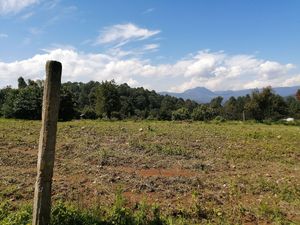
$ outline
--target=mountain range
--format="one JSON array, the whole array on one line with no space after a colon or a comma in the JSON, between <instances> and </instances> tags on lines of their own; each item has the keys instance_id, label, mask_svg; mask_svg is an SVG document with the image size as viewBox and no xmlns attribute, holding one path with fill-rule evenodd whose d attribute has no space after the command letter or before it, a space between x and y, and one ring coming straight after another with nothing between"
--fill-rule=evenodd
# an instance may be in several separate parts
<instances>
[{"instance_id":1,"label":"mountain range","mask_svg":"<svg viewBox=\"0 0 300 225\"><path fill-rule=\"evenodd\" d=\"M189 89L181 93L171 92L160 92L160 94L173 96L178 98L189 99L196 101L200 103L206 103L210 102L213 98L220 96L223 97L223 103L227 100L232 96L236 97L243 96L250 94L255 90L258 90L256 89L246 89L238 90L216 91L212 91L204 87L198 87L190 89ZM290 96L295 94L300 87L300 86L294 86L290 87L278 87L272 88L275 92L276 93L284 97ZM262 89L257 89L260 90Z\"/></svg>"}]
</instances>

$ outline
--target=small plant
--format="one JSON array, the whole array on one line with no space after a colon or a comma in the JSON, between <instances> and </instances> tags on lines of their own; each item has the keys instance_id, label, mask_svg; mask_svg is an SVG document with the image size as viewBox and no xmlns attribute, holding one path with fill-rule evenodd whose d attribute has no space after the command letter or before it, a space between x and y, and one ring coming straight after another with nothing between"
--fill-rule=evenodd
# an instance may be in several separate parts
<instances>
[{"instance_id":1,"label":"small plant","mask_svg":"<svg viewBox=\"0 0 300 225\"><path fill-rule=\"evenodd\" d=\"M114 205L112 207L109 214L109 222L112 224L125 225L129 225L134 224L134 218L133 218L131 213L125 206L125 202L126 202L123 196L122 195L122 191L123 190L119 189L116 194Z\"/></svg>"},{"instance_id":2,"label":"small plant","mask_svg":"<svg viewBox=\"0 0 300 225\"><path fill-rule=\"evenodd\" d=\"M5 202L0 205L0 224L3 225L27 225L31 223L32 213L31 207L25 206L20 209L16 211L14 211L12 206L10 203L6 202Z\"/></svg>"},{"instance_id":3,"label":"small plant","mask_svg":"<svg viewBox=\"0 0 300 225\"><path fill-rule=\"evenodd\" d=\"M153 147L156 152L162 153L166 155L187 155L187 152L182 147L178 146L159 145L154 145L154 147Z\"/></svg>"},{"instance_id":4,"label":"small plant","mask_svg":"<svg viewBox=\"0 0 300 225\"><path fill-rule=\"evenodd\" d=\"M10 209L11 211L12 206L6 201L5 201L1 203L0 206L0 221L7 217L9 213Z\"/></svg>"},{"instance_id":5,"label":"small plant","mask_svg":"<svg viewBox=\"0 0 300 225\"><path fill-rule=\"evenodd\" d=\"M178 110L172 112L172 120L185 120L190 119L190 114L188 109L186 108L181 108L177 109Z\"/></svg>"},{"instance_id":6,"label":"small plant","mask_svg":"<svg viewBox=\"0 0 300 225\"><path fill-rule=\"evenodd\" d=\"M111 150L107 149L103 149L99 152L100 158L100 165L102 165L103 166L108 164L109 162L109 158L113 156L113 154Z\"/></svg>"},{"instance_id":7,"label":"small plant","mask_svg":"<svg viewBox=\"0 0 300 225\"><path fill-rule=\"evenodd\" d=\"M284 224L284 218L285 216L278 207L274 205L270 205L269 203L265 202L261 202L258 209L258 213L261 217L269 219L269 220L278 222L281 221L280 224Z\"/></svg>"},{"instance_id":8,"label":"small plant","mask_svg":"<svg viewBox=\"0 0 300 225\"><path fill-rule=\"evenodd\" d=\"M101 221L92 215L89 214L85 212L79 210L73 206L69 206L61 202L60 202L52 209L51 225L75 225L73 224L80 225L95 225L100 224Z\"/></svg>"},{"instance_id":9,"label":"small plant","mask_svg":"<svg viewBox=\"0 0 300 225\"><path fill-rule=\"evenodd\" d=\"M216 122L225 122L226 121L224 117L220 116L216 116L214 120Z\"/></svg>"},{"instance_id":10,"label":"small plant","mask_svg":"<svg viewBox=\"0 0 300 225\"><path fill-rule=\"evenodd\" d=\"M134 215L135 219L135 224L140 225L145 225L148 220L148 215L147 215L149 211L149 206L144 202L146 201L142 201L138 206L138 210L136 211Z\"/></svg>"}]
</instances>

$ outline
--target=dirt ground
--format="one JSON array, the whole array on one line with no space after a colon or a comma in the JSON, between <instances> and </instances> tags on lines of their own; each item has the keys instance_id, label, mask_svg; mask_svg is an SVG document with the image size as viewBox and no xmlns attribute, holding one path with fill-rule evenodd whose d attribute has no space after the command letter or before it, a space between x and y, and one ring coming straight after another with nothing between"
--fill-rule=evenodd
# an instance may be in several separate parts
<instances>
[{"instance_id":1,"label":"dirt ground","mask_svg":"<svg viewBox=\"0 0 300 225\"><path fill-rule=\"evenodd\" d=\"M110 206L114 200L116 191L120 189L132 207L140 201L159 205L164 213L172 215L187 215L199 219L216 218L231 224L266 224L270 223L287 224L300 224L300 127L279 125L267 125L251 123L228 122L219 124L194 122L120 121L74 121L72 122L59 123L55 167L53 182L53 199L74 202L82 207L98 204ZM21 121L0 119L0 200L7 200L20 204L32 202L36 172L37 150L40 121Z\"/></svg>"}]
</instances>

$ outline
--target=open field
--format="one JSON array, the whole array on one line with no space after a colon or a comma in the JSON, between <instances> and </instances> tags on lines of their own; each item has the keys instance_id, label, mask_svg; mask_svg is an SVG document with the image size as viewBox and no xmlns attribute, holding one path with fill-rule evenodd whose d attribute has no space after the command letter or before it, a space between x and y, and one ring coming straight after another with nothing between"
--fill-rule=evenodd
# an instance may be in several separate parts
<instances>
[{"instance_id":1,"label":"open field","mask_svg":"<svg viewBox=\"0 0 300 225\"><path fill-rule=\"evenodd\" d=\"M163 214L185 218L189 223L236 224L300 224L300 126L249 124L234 122L222 123L137 121L114 121L74 121L72 122L59 123L53 189L53 199L69 201L83 208L92 207L99 204L109 206L114 200L116 191L121 188L123 196L128 200L128 207L134 208L137 203L143 201L149 204L158 204ZM36 171L37 149L40 121L24 121L0 119L0 201L8 200L16 206L32 202Z\"/></svg>"}]
</instances>

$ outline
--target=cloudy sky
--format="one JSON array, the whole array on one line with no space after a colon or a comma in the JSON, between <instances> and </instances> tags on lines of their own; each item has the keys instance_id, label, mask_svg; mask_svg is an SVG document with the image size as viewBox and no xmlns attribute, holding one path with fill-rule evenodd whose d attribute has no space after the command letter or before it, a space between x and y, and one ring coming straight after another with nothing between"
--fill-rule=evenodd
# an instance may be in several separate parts
<instances>
[{"instance_id":1,"label":"cloudy sky","mask_svg":"<svg viewBox=\"0 0 300 225\"><path fill-rule=\"evenodd\" d=\"M49 59L63 62L63 81L78 81L87 82L91 80L101 81L114 79L118 83L127 83L132 86L141 86L159 91L173 91L180 92L193 87L203 86L212 90L232 90L261 87L269 85L275 87L300 85L300 0L253 0L249 1L229 0L150 0L146 1L134 0L111 0L107 1L91 0L87 1L55 0L0 0L0 87L11 85L15 86L18 77L22 76L28 79L43 79L45 62Z\"/></svg>"}]
</instances>

